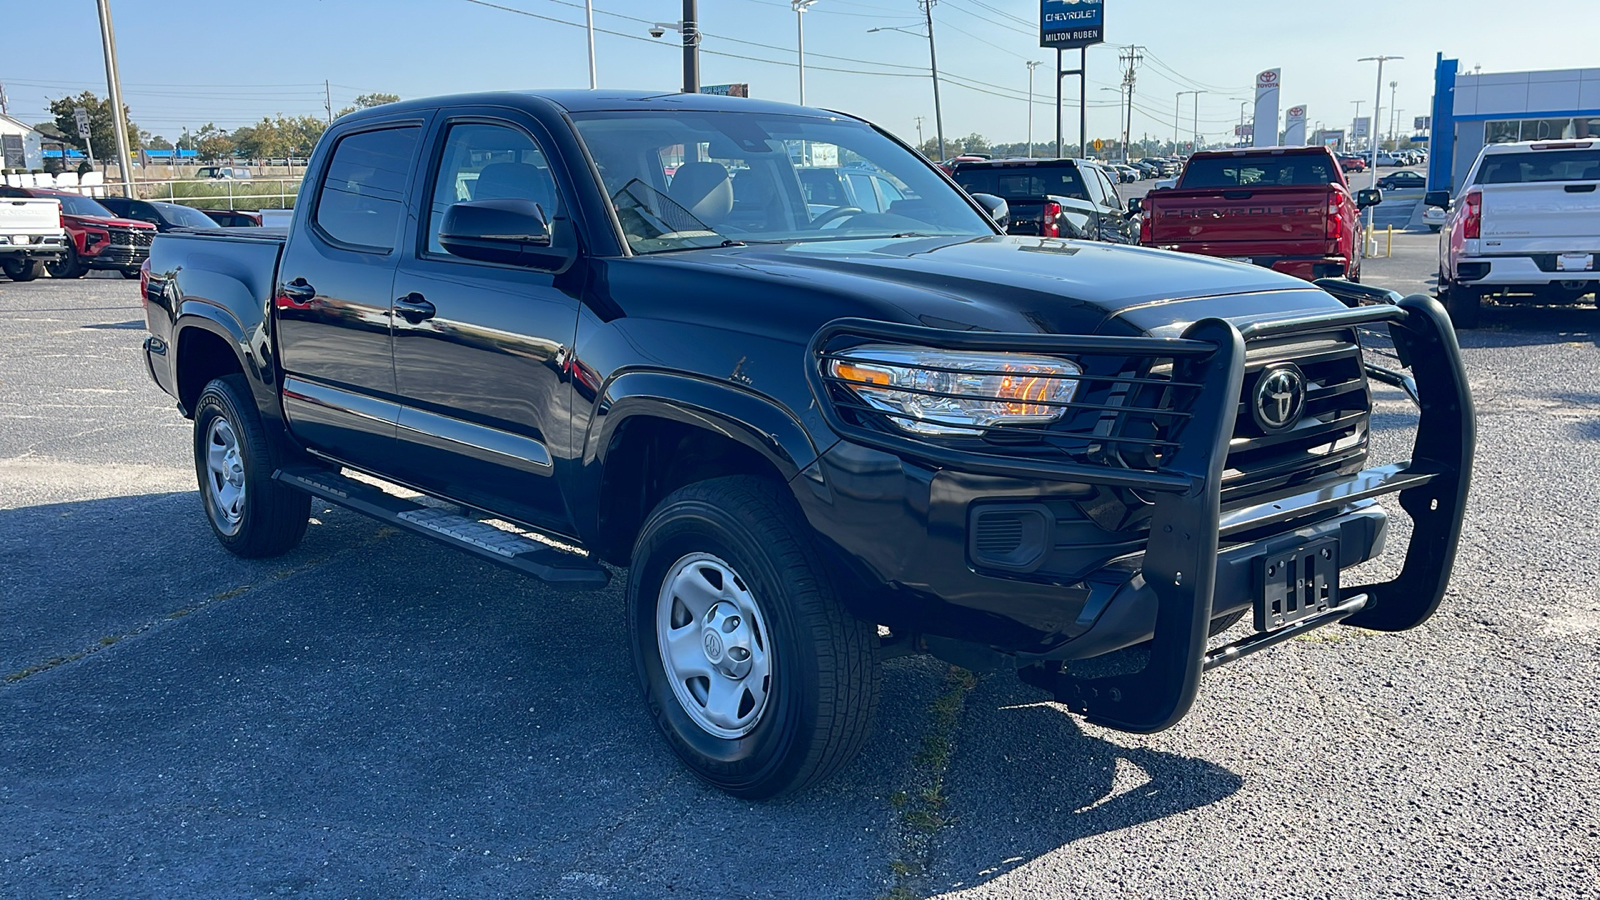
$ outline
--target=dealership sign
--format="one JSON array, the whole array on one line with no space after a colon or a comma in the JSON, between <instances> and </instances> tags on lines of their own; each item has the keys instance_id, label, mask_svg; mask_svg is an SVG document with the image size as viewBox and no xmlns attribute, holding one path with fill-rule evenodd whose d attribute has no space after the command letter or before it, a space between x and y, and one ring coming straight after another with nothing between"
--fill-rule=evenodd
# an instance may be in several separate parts
<instances>
[{"instance_id":1,"label":"dealership sign","mask_svg":"<svg viewBox=\"0 0 1600 900\"><path fill-rule=\"evenodd\" d=\"M1306 146L1306 138L1307 118L1305 105L1290 107L1285 114L1283 144L1287 146Z\"/></svg>"},{"instance_id":2,"label":"dealership sign","mask_svg":"<svg viewBox=\"0 0 1600 900\"><path fill-rule=\"evenodd\" d=\"M1254 118L1256 125L1251 141L1254 146L1270 146L1276 143L1278 135L1279 107L1279 97L1281 77L1281 70L1276 68L1261 72L1256 77L1255 113Z\"/></svg>"},{"instance_id":3,"label":"dealership sign","mask_svg":"<svg viewBox=\"0 0 1600 900\"><path fill-rule=\"evenodd\" d=\"M1041 0L1041 22L1040 47L1058 49L1081 48L1104 41L1104 0Z\"/></svg>"},{"instance_id":4,"label":"dealership sign","mask_svg":"<svg viewBox=\"0 0 1600 900\"><path fill-rule=\"evenodd\" d=\"M735 84L702 85L699 93L724 96L749 97L749 87L747 83L737 83Z\"/></svg>"}]
</instances>

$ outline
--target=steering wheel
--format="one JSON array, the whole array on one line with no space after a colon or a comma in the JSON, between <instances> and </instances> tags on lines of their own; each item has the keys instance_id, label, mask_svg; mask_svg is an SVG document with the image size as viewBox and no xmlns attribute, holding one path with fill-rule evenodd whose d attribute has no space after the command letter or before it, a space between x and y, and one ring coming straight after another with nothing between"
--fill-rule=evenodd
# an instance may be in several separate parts
<instances>
[{"instance_id":1,"label":"steering wheel","mask_svg":"<svg viewBox=\"0 0 1600 900\"><path fill-rule=\"evenodd\" d=\"M831 209L810 222L808 227L812 229L819 229L830 222L843 217L861 214L865 211L861 208L852 206L842 206Z\"/></svg>"}]
</instances>

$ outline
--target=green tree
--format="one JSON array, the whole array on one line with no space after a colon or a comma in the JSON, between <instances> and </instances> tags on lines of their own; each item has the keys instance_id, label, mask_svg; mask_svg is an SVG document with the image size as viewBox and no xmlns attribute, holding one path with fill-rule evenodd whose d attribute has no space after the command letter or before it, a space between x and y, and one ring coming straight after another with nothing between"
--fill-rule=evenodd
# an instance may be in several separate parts
<instances>
[{"instance_id":1,"label":"green tree","mask_svg":"<svg viewBox=\"0 0 1600 900\"><path fill-rule=\"evenodd\" d=\"M96 158L102 160L115 160L117 152L113 111L109 101L99 97L91 91L84 91L75 97L67 96L50 101L49 109L62 140L70 146L85 150L85 142L79 135L74 114L74 109L82 107L88 115L90 126L90 141ZM139 148L139 130L129 117L127 121L127 139L130 151ZM128 116L128 107L124 104L124 117Z\"/></svg>"},{"instance_id":2,"label":"green tree","mask_svg":"<svg viewBox=\"0 0 1600 900\"><path fill-rule=\"evenodd\" d=\"M209 122L200 129L186 137L188 146L182 149L194 149L202 161L213 162L234 157L236 149L233 137Z\"/></svg>"},{"instance_id":3,"label":"green tree","mask_svg":"<svg viewBox=\"0 0 1600 900\"><path fill-rule=\"evenodd\" d=\"M382 93L370 93L357 96L353 105L342 109L335 114L336 119L355 111L400 101L400 97L396 94Z\"/></svg>"},{"instance_id":4,"label":"green tree","mask_svg":"<svg viewBox=\"0 0 1600 900\"><path fill-rule=\"evenodd\" d=\"M139 146L149 150L169 150L173 149L173 143L162 136L158 135L154 135L147 131L141 129L139 132Z\"/></svg>"}]
</instances>

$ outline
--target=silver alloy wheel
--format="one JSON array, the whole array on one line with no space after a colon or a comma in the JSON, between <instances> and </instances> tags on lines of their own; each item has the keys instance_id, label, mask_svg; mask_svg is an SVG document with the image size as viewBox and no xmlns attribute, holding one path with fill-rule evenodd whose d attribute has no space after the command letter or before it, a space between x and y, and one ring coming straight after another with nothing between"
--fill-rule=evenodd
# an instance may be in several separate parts
<instances>
[{"instance_id":1,"label":"silver alloy wheel","mask_svg":"<svg viewBox=\"0 0 1600 900\"><path fill-rule=\"evenodd\" d=\"M772 646L760 607L743 579L724 561L708 553L692 553L681 558L666 572L658 597L656 613L657 644L665 674L680 705L696 724L715 737L726 739L742 738L758 725L772 689Z\"/></svg>"},{"instance_id":2,"label":"silver alloy wheel","mask_svg":"<svg viewBox=\"0 0 1600 900\"><path fill-rule=\"evenodd\" d=\"M245 500L245 483L241 448L234 430L226 418L218 415L210 424L206 439L207 486L212 517L218 529L230 536L238 532L241 526Z\"/></svg>"}]
</instances>

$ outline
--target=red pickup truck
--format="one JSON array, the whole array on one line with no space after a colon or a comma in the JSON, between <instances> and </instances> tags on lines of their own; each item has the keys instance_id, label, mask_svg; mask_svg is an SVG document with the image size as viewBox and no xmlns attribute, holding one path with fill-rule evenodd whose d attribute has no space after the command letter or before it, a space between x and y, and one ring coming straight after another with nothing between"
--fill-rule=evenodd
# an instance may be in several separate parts
<instances>
[{"instance_id":1,"label":"red pickup truck","mask_svg":"<svg viewBox=\"0 0 1600 900\"><path fill-rule=\"evenodd\" d=\"M1381 191L1363 190L1353 194L1337 159L1324 147L1264 148L1195 153L1174 188L1150 192L1142 201L1141 245L1249 262L1309 280L1331 277L1359 280L1359 212L1382 201Z\"/></svg>"}]
</instances>

